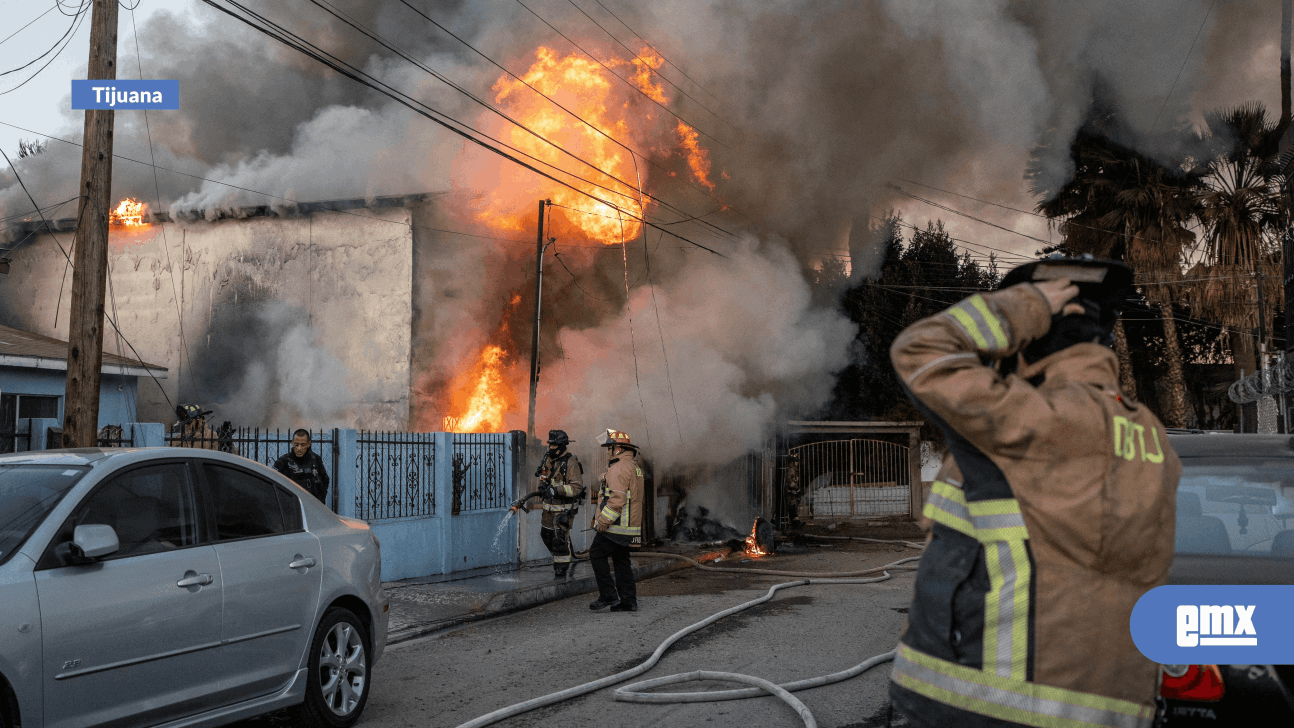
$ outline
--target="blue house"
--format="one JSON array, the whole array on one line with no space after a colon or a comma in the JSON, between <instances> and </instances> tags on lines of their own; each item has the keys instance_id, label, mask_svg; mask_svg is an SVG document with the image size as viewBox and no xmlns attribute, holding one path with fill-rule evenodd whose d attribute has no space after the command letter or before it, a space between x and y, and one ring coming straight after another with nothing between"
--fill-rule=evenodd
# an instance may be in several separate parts
<instances>
[{"instance_id":1,"label":"blue house","mask_svg":"<svg viewBox=\"0 0 1294 728\"><path fill-rule=\"evenodd\" d=\"M61 426L64 410L68 342L4 326L0 326L0 453L43 448L47 429ZM139 377L166 378L167 368L104 352L102 361L99 418L99 427L136 422L136 398Z\"/></svg>"}]
</instances>

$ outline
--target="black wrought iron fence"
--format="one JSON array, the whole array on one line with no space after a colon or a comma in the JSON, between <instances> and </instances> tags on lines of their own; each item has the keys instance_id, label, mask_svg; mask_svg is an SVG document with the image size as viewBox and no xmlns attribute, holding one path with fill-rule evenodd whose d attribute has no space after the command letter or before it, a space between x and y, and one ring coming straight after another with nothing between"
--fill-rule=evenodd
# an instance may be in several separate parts
<instances>
[{"instance_id":1,"label":"black wrought iron fence","mask_svg":"<svg viewBox=\"0 0 1294 728\"><path fill-rule=\"evenodd\" d=\"M368 521L397 518L436 515L436 446L434 433L388 432L359 431L357 439L355 507L357 517Z\"/></svg>"},{"instance_id":2,"label":"black wrought iron fence","mask_svg":"<svg viewBox=\"0 0 1294 728\"><path fill-rule=\"evenodd\" d=\"M293 430L275 429L220 427L213 429L200 421L195 421L182 426L178 425L172 426L165 436L166 446L217 450L238 455L271 467L282 456L291 452ZM338 429L325 430L311 430L311 448L322 458L331 480L331 508L336 511L339 454L338 450L339 436Z\"/></svg>"},{"instance_id":3,"label":"black wrought iron fence","mask_svg":"<svg viewBox=\"0 0 1294 728\"><path fill-rule=\"evenodd\" d=\"M127 429L119 425L111 425L100 428L97 437L97 443L99 448L110 447L135 447L134 432L134 427Z\"/></svg>"},{"instance_id":4,"label":"black wrought iron fence","mask_svg":"<svg viewBox=\"0 0 1294 728\"><path fill-rule=\"evenodd\" d=\"M451 461L452 485L452 514L506 507L511 503L508 474L505 469L508 434L454 434Z\"/></svg>"}]
</instances>

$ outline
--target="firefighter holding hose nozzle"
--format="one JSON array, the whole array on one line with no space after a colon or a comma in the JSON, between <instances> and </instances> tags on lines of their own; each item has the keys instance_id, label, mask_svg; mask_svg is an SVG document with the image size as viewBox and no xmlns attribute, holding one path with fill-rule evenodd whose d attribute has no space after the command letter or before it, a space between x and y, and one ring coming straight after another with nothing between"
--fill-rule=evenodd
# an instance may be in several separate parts
<instances>
[{"instance_id":1,"label":"firefighter holding hose nozzle","mask_svg":"<svg viewBox=\"0 0 1294 728\"><path fill-rule=\"evenodd\" d=\"M908 625L897 649L889 690L894 705L914 726L1110 726L1151 728L1160 667L1139 653L1130 634L1130 614L1140 596L1166 581L1174 550L1175 492L1182 467L1157 416L1121 393L1117 358L1111 349L1116 321L1133 287L1133 270L1113 260L1054 257L1012 269L996 292L973 295L940 314L918 321L899 335L890 351L895 370L915 405L946 434L949 449L923 510L933 530L917 574Z\"/></svg>"},{"instance_id":2,"label":"firefighter holding hose nozzle","mask_svg":"<svg viewBox=\"0 0 1294 728\"><path fill-rule=\"evenodd\" d=\"M570 533L581 499L585 492L582 482L583 470L578 458L567 449L571 441L565 430L555 429L549 431L547 442L548 449L535 472L535 477L540 479L540 486L538 490L514 504L513 508L525 508L524 501L536 495L541 498L542 505L541 538L554 560L554 578L561 579L567 576L571 567L572 551Z\"/></svg>"}]
</instances>

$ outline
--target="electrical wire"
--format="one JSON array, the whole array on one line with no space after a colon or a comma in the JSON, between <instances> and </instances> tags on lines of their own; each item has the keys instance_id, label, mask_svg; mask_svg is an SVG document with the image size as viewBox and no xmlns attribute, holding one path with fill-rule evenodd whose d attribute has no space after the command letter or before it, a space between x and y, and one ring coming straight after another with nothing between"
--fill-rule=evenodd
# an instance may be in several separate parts
<instances>
[{"instance_id":1,"label":"electrical wire","mask_svg":"<svg viewBox=\"0 0 1294 728\"><path fill-rule=\"evenodd\" d=\"M0 41L0 45L12 38L22 31L54 10L56 6L48 8L44 13L42 13L32 20Z\"/></svg>"},{"instance_id":2,"label":"electrical wire","mask_svg":"<svg viewBox=\"0 0 1294 728\"><path fill-rule=\"evenodd\" d=\"M696 80L692 78L676 64L672 62L660 51L649 42L639 33L629 26L617 15L599 0L594 1L605 10L633 35L650 49L676 70L685 78L716 101L722 102L719 98L699 84Z\"/></svg>"},{"instance_id":3,"label":"electrical wire","mask_svg":"<svg viewBox=\"0 0 1294 728\"><path fill-rule=\"evenodd\" d=\"M1199 38L1217 1L1213 0L1208 9L1195 36L1179 70L1157 114L1149 133L1153 134L1160 118L1174 90Z\"/></svg>"},{"instance_id":4,"label":"electrical wire","mask_svg":"<svg viewBox=\"0 0 1294 728\"><path fill-rule=\"evenodd\" d=\"M670 115L694 129L699 133L723 147L728 148L724 143L685 119L649 95L631 82L617 74L608 66L550 23L527 5L521 0L514 0L520 5L565 40L621 81Z\"/></svg>"},{"instance_id":5,"label":"electrical wire","mask_svg":"<svg viewBox=\"0 0 1294 728\"><path fill-rule=\"evenodd\" d=\"M637 216L566 181L558 178L504 151L502 147L512 149L522 156L534 158L468 126L370 76L363 71L321 49L233 0L223 1L251 17L244 17L220 5L214 0L201 0L206 4L293 49L331 68L341 74L384 95L420 115L473 143L537 174L577 193L625 213L629 217L653 228L664 229L644 217ZM721 253L671 231L665 230L672 236L721 257L726 257ZM559 172L600 187L596 184L541 160L536 161ZM477 136L499 143L501 147L495 147ZM260 26L252 18L266 24Z\"/></svg>"},{"instance_id":6,"label":"electrical wire","mask_svg":"<svg viewBox=\"0 0 1294 728\"><path fill-rule=\"evenodd\" d=\"M192 370L192 361L184 331L183 311L179 293L176 286L174 272L165 222L158 221L161 226L163 247L167 258L167 270L170 278L177 314L181 347L183 355L176 377L177 397L183 401L182 384L183 361L187 361ZM148 109L143 109L143 116L145 123L155 187L155 199L160 210L162 203L154 150L151 138L151 128L148 115ZM142 54L139 47L137 27L134 10L142 0L138 0L135 6L129 8L131 16L132 30L136 47L137 65L140 81L144 79L142 71ZM183 276L183 267L180 274Z\"/></svg>"},{"instance_id":7,"label":"electrical wire","mask_svg":"<svg viewBox=\"0 0 1294 728\"><path fill-rule=\"evenodd\" d=\"M551 96L547 95L522 77L517 75L497 61L472 45L426 13L410 4L407 0L399 0L402 4L434 26L447 34L491 64L496 67L593 131L623 148L633 156L640 157L650 165L664 172L669 172L663 166L653 160L647 155L630 147L604 130L588 121ZM726 209L727 205L714 196L712 192L693 182L687 181L689 186L723 205L720 209ZM688 220L700 220L713 212L705 215L688 217ZM717 226L711 226L721 231Z\"/></svg>"},{"instance_id":8,"label":"electrical wire","mask_svg":"<svg viewBox=\"0 0 1294 728\"><path fill-rule=\"evenodd\" d=\"M19 84L9 89L0 92L0 96L7 94L20 89L46 69L53 61L57 59L68 46L77 29L84 20L86 13L82 11L75 16L70 24L69 29L64 35L50 50L58 49L50 59L43 65ZM51 51L46 51L45 53L25 65L0 74L1 76L21 70L31 65L42 58ZM57 48L59 42L63 43L61 48Z\"/></svg>"},{"instance_id":9,"label":"electrical wire","mask_svg":"<svg viewBox=\"0 0 1294 728\"><path fill-rule=\"evenodd\" d=\"M622 42L606 28L572 0L567 1L615 42L631 54L655 75L671 85L685 97L692 101L716 119L726 124L734 131L739 128L721 116L690 95L685 90L663 75L645 59Z\"/></svg>"}]
</instances>

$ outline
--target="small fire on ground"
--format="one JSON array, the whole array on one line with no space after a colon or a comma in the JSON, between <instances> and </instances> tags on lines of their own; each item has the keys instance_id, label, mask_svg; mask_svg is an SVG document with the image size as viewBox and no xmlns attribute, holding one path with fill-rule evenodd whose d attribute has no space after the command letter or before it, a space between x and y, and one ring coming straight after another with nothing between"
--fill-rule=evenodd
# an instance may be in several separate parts
<instances>
[{"instance_id":1,"label":"small fire on ground","mask_svg":"<svg viewBox=\"0 0 1294 728\"><path fill-rule=\"evenodd\" d=\"M757 517L752 525L752 529L750 534L745 540L745 555L753 557L759 557L768 555L768 553L759 542L757 535L759 527L763 519Z\"/></svg>"},{"instance_id":2,"label":"small fire on ground","mask_svg":"<svg viewBox=\"0 0 1294 728\"><path fill-rule=\"evenodd\" d=\"M148 227L148 223L144 222L143 218L147 207L141 202L133 198L125 198L119 204L110 214L110 224L130 228L137 228Z\"/></svg>"}]
</instances>

